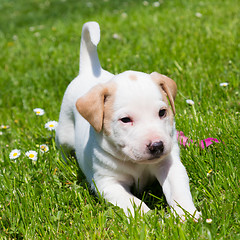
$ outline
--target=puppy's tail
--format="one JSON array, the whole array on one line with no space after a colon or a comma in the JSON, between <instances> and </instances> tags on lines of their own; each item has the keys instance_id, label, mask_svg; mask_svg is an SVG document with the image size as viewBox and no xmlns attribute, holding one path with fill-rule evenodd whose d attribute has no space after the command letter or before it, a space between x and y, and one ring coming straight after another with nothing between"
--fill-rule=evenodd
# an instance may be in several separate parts
<instances>
[{"instance_id":1,"label":"puppy's tail","mask_svg":"<svg viewBox=\"0 0 240 240\"><path fill-rule=\"evenodd\" d=\"M97 49L97 44L99 43L100 39L100 31L99 24L96 22L88 22L83 25L82 32L81 40L80 53L80 66L79 73L84 74L84 73L91 74L91 73L96 77L100 76L102 68L101 67L98 56Z\"/></svg>"}]
</instances>

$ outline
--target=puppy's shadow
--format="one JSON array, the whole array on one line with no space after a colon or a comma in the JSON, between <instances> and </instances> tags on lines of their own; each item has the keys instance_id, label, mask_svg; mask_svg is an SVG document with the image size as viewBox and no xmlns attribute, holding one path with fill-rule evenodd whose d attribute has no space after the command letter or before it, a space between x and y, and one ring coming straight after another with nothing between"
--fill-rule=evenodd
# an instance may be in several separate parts
<instances>
[{"instance_id":1,"label":"puppy's shadow","mask_svg":"<svg viewBox=\"0 0 240 240\"><path fill-rule=\"evenodd\" d=\"M135 186L132 186L131 191L132 194L140 199L147 204L148 207L153 210L155 208L160 209L164 208L164 210L168 206L164 195L162 189L162 188L157 180L154 181L146 186L141 193Z\"/></svg>"},{"instance_id":2,"label":"puppy's shadow","mask_svg":"<svg viewBox=\"0 0 240 240\"><path fill-rule=\"evenodd\" d=\"M162 188L157 180L154 181L154 182L149 185L147 185L145 189L141 192L134 186L131 187L131 193L135 196L140 199L147 204L148 207L152 210L156 208L159 209L166 209L168 205L167 204L165 197L163 193ZM77 180L78 178L78 184L83 185L88 188L89 193L95 198L97 198L96 202L97 201L101 201L96 195L90 188L83 173L77 164L78 168L78 175Z\"/></svg>"},{"instance_id":3,"label":"puppy's shadow","mask_svg":"<svg viewBox=\"0 0 240 240\"><path fill-rule=\"evenodd\" d=\"M131 192L132 194L140 199L147 204L148 207L153 210L153 209L157 208L158 209L166 209L168 205L167 204L165 197L163 193L162 188L157 180L153 181L153 182L146 186L142 192L140 192L138 188L134 186L131 187ZM84 174L80 168L77 161L76 156L74 150L73 152L72 150L70 159L68 158L69 163L74 164L74 167L76 167L77 177L77 183L88 190L89 194L96 200L94 201L101 203L103 199L96 196L96 194L91 189L86 179Z\"/></svg>"}]
</instances>

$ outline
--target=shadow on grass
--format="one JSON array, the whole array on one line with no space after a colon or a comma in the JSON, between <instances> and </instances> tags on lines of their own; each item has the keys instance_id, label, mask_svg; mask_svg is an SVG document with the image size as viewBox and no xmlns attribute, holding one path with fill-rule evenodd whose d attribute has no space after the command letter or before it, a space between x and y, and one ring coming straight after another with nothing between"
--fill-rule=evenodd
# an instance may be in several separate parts
<instances>
[{"instance_id":1,"label":"shadow on grass","mask_svg":"<svg viewBox=\"0 0 240 240\"><path fill-rule=\"evenodd\" d=\"M168 205L163 194L162 189L160 185L156 179L154 182L150 184L145 187L144 191L141 192L134 186L131 187L131 192L132 194L140 199L147 204L150 209L152 210L156 208L158 209L162 209L162 208L166 209ZM74 153L67 164L66 164L62 158L60 159L63 163L61 171L69 171L70 169L74 169L74 170L77 174L75 181L76 181L78 185L80 185L87 190L89 194L93 197L94 201L100 204L101 204L105 201L103 197L97 197L97 195L91 189L88 184L83 172L81 170L79 166L75 157L74 158L75 154ZM65 166L68 165L72 167L64 169L64 165Z\"/></svg>"}]
</instances>

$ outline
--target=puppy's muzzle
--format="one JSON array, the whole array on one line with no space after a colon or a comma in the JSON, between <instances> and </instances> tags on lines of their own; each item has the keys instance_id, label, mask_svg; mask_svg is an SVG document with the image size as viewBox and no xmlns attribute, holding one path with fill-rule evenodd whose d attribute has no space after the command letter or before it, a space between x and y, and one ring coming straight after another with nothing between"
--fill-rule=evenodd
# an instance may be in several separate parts
<instances>
[{"instance_id":1,"label":"puppy's muzzle","mask_svg":"<svg viewBox=\"0 0 240 240\"><path fill-rule=\"evenodd\" d=\"M147 147L149 151L149 152L152 156L152 158L150 159L160 157L162 154L164 150L164 145L162 141L157 141L159 142L152 142L147 145Z\"/></svg>"}]
</instances>

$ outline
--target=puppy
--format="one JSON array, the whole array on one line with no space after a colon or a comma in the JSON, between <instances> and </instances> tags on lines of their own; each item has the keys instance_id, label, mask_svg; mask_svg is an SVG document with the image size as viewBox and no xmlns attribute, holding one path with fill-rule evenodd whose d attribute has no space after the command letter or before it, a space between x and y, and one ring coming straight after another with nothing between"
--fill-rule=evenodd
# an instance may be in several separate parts
<instances>
[{"instance_id":1,"label":"puppy","mask_svg":"<svg viewBox=\"0 0 240 240\"><path fill-rule=\"evenodd\" d=\"M75 151L79 165L91 187L97 193L102 194L107 201L122 208L126 214L134 214L134 204L143 214L150 210L147 205L130 192L130 187L134 185L141 190L152 180L157 179L161 185L167 201L173 212L181 217L185 216L185 211L197 218L201 215L196 210L190 192L188 176L184 167L180 160L174 120L175 109L174 102L177 91L177 86L173 80L156 72L149 74L133 71L127 71L117 75L112 74L102 69L97 55L97 45L100 39L100 31L97 22L89 22L84 24L82 32L80 56L80 73L69 85L64 96L61 108L58 127L56 131L56 144L62 150L63 156L68 157L71 152Z\"/></svg>"}]
</instances>

